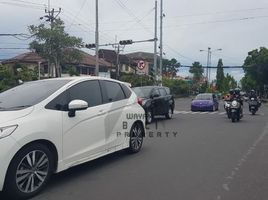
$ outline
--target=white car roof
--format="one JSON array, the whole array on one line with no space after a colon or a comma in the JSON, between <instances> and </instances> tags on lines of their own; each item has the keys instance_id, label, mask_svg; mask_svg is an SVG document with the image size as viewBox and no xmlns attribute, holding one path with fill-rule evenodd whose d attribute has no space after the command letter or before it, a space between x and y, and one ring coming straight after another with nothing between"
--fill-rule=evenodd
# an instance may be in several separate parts
<instances>
[{"instance_id":1,"label":"white car roof","mask_svg":"<svg viewBox=\"0 0 268 200\"><path fill-rule=\"evenodd\" d=\"M45 80L68 80L72 81L69 83L81 82L79 81L88 80L106 80L116 82L127 85L129 87L131 87L131 84L126 82L119 81L114 79L102 77L96 76L83 76L79 77L62 77L58 78L44 79Z\"/></svg>"}]
</instances>

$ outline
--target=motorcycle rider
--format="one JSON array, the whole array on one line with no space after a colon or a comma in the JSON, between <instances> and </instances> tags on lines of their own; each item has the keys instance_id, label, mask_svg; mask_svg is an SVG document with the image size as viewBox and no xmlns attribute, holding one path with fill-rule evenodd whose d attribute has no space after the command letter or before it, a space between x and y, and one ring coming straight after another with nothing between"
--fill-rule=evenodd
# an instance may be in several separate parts
<instances>
[{"instance_id":1,"label":"motorcycle rider","mask_svg":"<svg viewBox=\"0 0 268 200\"><path fill-rule=\"evenodd\" d=\"M241 95L240 94L240 90L241 89L238 88L234 89L234 93L233 98L237 100L242 106L243 104L243 99Z\"/></svg>"},{"instance_id":2,"label":"motorcycle rider","mask_svg":"<svg viewBox=\"0 0 268 200\"><path fill-rule=\"evenodd\" d=\"M261 103L261 102L255 91L255 90L252 89L250 92L249 99L250 101L252 98L258 102L258 107L260 107ZM249 111L250 109L250 103L249 105Z\"/></svg>"},{"instance_id":3,"label":"motorcycle rider","mask_svg":"<svg viewBox=\"0 0 268 200\"><path fill-rule=\"evenodd\" d=\"M249 99L253 98L256 99L257 99L257 96L255 90L252 89L250 92Z\"/></svg>"},{"instance_id":4,"label":"motorcycle rider","mask_svg":"<svg viewBox=\"0 0 268 200\"><path fill-rule=\"evenodd\" d=\"M241 105L240 108L241 113L243 114L243 99L240 93L240 89L239 88L235 88L234 91L233 100L237 100L240 104Z\"/></svg>"}]
</instances>

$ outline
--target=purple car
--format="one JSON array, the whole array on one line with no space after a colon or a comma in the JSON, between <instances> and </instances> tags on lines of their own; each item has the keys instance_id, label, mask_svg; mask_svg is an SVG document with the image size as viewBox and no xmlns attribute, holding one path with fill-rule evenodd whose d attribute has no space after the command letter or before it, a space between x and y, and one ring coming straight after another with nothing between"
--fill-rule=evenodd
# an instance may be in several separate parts
<instances>
[{"instance_id":1,"label":"purple car","mask_svg":"<svg viewBox=\"0 0 268 200\"><path fill-rule=\"evenodd\" d=\"M215 95L211 93L205 93L201 94L198 94L194 100L192 101L191 106L191 111L215 111L219 109L219 104L217 99Z\"/></svg>"}]
</instances>

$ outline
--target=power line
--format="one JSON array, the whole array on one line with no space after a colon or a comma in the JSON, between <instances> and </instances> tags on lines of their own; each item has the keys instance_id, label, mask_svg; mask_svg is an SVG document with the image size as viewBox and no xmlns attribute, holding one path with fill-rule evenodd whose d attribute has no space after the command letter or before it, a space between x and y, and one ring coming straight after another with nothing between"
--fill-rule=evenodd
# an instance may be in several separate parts
<instances>
[{"instance_id":1,"label":"power line","mask_svg":"<svg viewBox=\"0 0 268 200\"><path fill-rule=\"evenodd\" d=\"M224 66L221 68L232 69L239 69L248 68L250 67L244 66ZM202 66L202 68L218 69L217 68L219 67L215 66L211 66L207 67L208 66ZM179 66L182 68L190 68L193 66L184 65Z\"/></svg>"},{"instance_id":2,"label":"power line","mask_svg":"<svg viewBox=\"0 0 268 200\"><path fill-rule=\"evenodd\" d=\"M194 17L203 16L214 15L218 15L232 13L246 12L250 11L267 10L268 8L250 8L248 9L239 9L231 10L219 11L207 13L199 13L191 14L181 15L170 17L170 18L174 19L179 18Z\"/></svg>"},{"instance_id":3,"label":"power line","mask_svg":"<svg viewBox=\"0 0 268 200\"><path fill-rule=\"evenodd\" d=\"M6 47L8 48L2 48L0 47L1 50L17 50L26 49L30 49L28 48L12 48Z\"/></svg>"},{"instance_id":4,"label":"power line","mask_svg":"<svg viewBox=\"0 0 268 200\"><path fill-rule=\"evenodd\" d=\"M146 30L148 32L148 28L143 25L137 16L133 13L131 9L130 9L120 0L115 0L118 5L130 16L134 18L137 23L141 25L139 26L142 26L144 30ZM149 31L152 35L154 33L151 31Z\"/></svg>"},{"instance_id":5,"label":"power line","mask_svg":"<svg viewBox=\"0 0 268 200\"><path fill-rule=\"evenodd\" d=\"M80 14L85 5L85 4L87 1L88 0L84 0L82 3L82 4L78 12L73 19L70 26L69 25L69 29L73 26L74 22L76 19Z\"/></svg>"},{"instance_id":6,"label":"power line","mask_svg":"<svg viewBox=\"0 0 268 200\"><path fill-rule=\"evenodd\" d=\"M256 20L254 19L268 18L268 15L264 15L262 16L252 16L240 18L236 18L230 19L220 20L208 21L192 23L176 25L164 26L164 28L169 28L167 29L176 28L180 28L184 26L197 25L202 25L218 23L231 22L239 21ZM124 31L128 32L129 31L133 31L133 29L121 29L123 30L117 29L111 29L107 30L102 30L105 31L114 31L118 30L120 31ZM135 30L141 30L145 28L143 28L135 28ZM149 29L151 27L146 27L146 29Z\"/></svg>"},{"instance_id":7,"label":"power line","mask_svg":"<svg viewBox=\"0 0 268 200\"><path fill-rule=\"evenodd\" d=\"M218 23L231 22L240 21L255 20L253 19L267 18L268 16L268 15L264 15L262 16L252 16L240 18L227 19L223 20L206 21L202 22L192 23L177 25L169 26L164 27L167 28L173 28L185 26L194 25L200 25L207 24Z\"/></svg>"},{"instance_id":8,"label":"power line","mask_svg":"<svg viewBox=\"0 0 268 200\"><path fill-rule=\"evenodd\" d=\"M4 1L0 2L0 4L10 5L15 6L26 8L37 9L37 10L41 10L45 7L38 6L36 5L26 4L21 3L9 2L2 2Z\"/></svg>"}]
</instances>

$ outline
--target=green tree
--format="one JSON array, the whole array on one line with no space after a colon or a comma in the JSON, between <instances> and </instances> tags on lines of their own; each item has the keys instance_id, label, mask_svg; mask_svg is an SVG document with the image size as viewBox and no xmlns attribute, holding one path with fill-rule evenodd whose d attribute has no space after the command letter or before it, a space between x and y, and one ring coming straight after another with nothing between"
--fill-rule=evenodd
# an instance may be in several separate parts
<instances>
[{"instance_id":1,"label":"green tree","mask_svg":"<svg viewBox=\"0 0 268 200\"><path fill-rule=\"evenodd\" d=\"M200 90L200 84L202 84L203 78L204 69L203 69L202 65L198 62L194 62L190 68L189 71L192 75L193 73L193 89L196 90Z\"/></svg>"},{"instance_id":2,"label":"green tree","mask_svg":"<svg viewBox=\"0 0 268 200\"><path fill-rule=\"evenodd\" d=\"M221 92L228 92L229 90L237 87L237 82L233 76L231 76L228 72L224 78L222 90Z\"/></svg>"},{"instance_id":3,"label":"green tree","mask_svg":"<svg viewBox=\"0 0 268 200\"><path fill-rule=\"evenodd\" d=\"M252 51L249 52L247 57L244 63L244 67L245 77L247 77L242 80L242 82L247 89L248 86L253 87L257 87L257 89L263 90L263 86L268 83L268 49L264 47L259 48L261 49L256 49Z\"/></svg>"},{"instance_id":4,"label":"green tree","mask_svg":"<svg viewBox=\"0 0 268 200\"><path fill-rule=\"evenodd\" d=\"M33 69L30 69L23 65L17 64L13 65L4 65L0 66L0 92L1 92L10 88L14 87L19 84L20 80L23 81L30 81L37 80L38 78L38 71Z\"/></svg>"},{"instance_id":5,"label":"green tree","mask_svg":"<svg viewBox=\"0 0 268 200\"><path fill-rule=\"evenodd\" d=\"M257 86L257 82L250 77L250 75L247 75L243 77L240 82L241 82L242 88L244 91L250 91L251 89L255 89Z\"/></svg>"},{"instance_id":6,"label":"green tree","mask_svg":"<svg viewBox=\"0 0 268 200\"><path fill-rule=\"evenodd\" d=\"M163 82L163 86L169 87L171 91L172 94L178 96L185 96L189 95L190 86L188 82L183 80L178 80L174 79L164 78L162 84Z\"/></svg>"},{"instance_id":7,"label":"green tree","mask_svg":"<svg viewBox=\"0 0 268 200\"><path fill-rule=\"evenodd\" d=\"M80 38L74 37L65 32L64 28L65 28L63 20L57 19L51 23L51 27L46 27L43 23L37 26L33 25L29 26L29 32L35 37L34 41L30 43L30 48L33 49L40 55L51 63L56 72L56 77L61 77L61 65L68 61L72 60L73 61L80 60L81 56L78 49L75 49L82 46L82 39Z\"/></svg>"},{"instance_id":8,"label":"green tree","mask_svg":"<svg viewBox=\"0 0 268 200\"><path fill-rule=\"evenodd\" d=\"M170 59L172 60L164 59L163 62L163 74L164 76L174 78L177 74L178 70L179 72L179 67L182 65L174 58Z\"/></svg>"},{"instance_id":9,"label":"green tree","mask_svg":"<svg viewBox=\"0 0 268 200\"><path fill-rule=\"evenodd\" d=\"M223 64L222 59L219 59L217 67L216 82L216 86L218 91L223 91L224 89L224 81L225 77L224 75Z\"/></svg>"},{"instance_id":10,"label":"green tree","mask_svg":"<svg viewBox=\"0 0 268 200\"><path fill-rule=\"evenodd\" d=\"M133 87L147 86L152 85L154 84L154 80L151 80L153 79L149 76L145 75L127 74L125 74L120 77L120 79L121 81L130 83L132 86Z\"/></svg>"},{"instance_id":11,"label":"green tree","mask_svg":"<svg viewBox=\"0 0 268 200\"><path fill-rule=\"evenodd\" d=\"M77 70L74 66L68 66L67 69L69 75L72 76L79 76L79 74Z\"/></svg>"}]
</instances>

